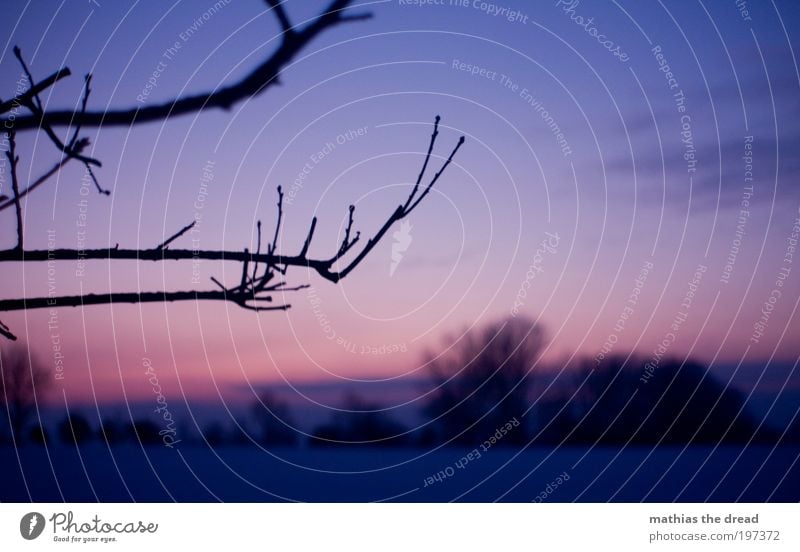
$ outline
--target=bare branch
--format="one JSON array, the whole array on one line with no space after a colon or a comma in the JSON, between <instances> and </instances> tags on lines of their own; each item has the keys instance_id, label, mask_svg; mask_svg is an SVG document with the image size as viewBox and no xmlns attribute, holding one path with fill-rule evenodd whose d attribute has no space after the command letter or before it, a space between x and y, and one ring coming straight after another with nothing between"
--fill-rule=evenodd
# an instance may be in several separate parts
<instances>
[{"instance_id":1,"label":"bare branch","mask_svg":"<svg viewBox=\"0 0 800 552\"><path fill-rule=\"evenodd\" d=\"M49 170L32 183L24 190L18 196L20 199L24 197L34 190L62 169L72 158L68 156L64 156L61 161L57 163ZM5 201L0 201L0 212L16 204L13 199Z\"/></svg>"},{"instance_id":2,"label":"bare branch","mask_svg":"<svg viewBox=\"0 0 800 552\"><path fill-rule=\"evenodd\" d=\"M27 104L35 96L52 86L61 79L71 75L71 71L67 68L62 68L38 83L31 83L31 88L23 93L5 102L0 102L0 113L5 113L19 106Z\"/></svg>"},{"instance_id":3,"label":"bare branch","mask_svg":"<svg viewBox=\"0 0 800 552\"><path fill-rule=\"evenodd\" d=\"M410 207L405 210L405 216L416 208L416 207L429 192L432 187L438 180L441 175L451 162L454 156L466 139L462 136L455 147L450 154L446 161L441 168L435 175L434 177L423 192Z\"/></svg>"},{"instance_id":4,"label":"bare branch","mask_svg":"<svg viewBox=\"0 0 800 552\"><path fill-rule=\"evenodd\" d=\"M30 87L32 88L35 82L32 75L25 62L22 56L21 49L15 45L13 49L13 53L19 62L28 80ZM41 111L42 107L41 101L37 92L30 97L30 101Z\"/></svg>"},{"instance_id":5,"label":"bare branch","mask_svg":"<svg viewBox=\"0 0 800 552\"><path fill-rule=\"evenodd\" d=\"M195 220L188 225L184 227L161 244L155 249L161 250L166 249L168 245L184 234L195 226L196 222Z\"/></svg>"},{"instance_id":6,"label":"bare branch","mask_svg":"<svg viewBox=\"0 0 800 552\"><path fill-rule=\"evenodd\" d=\"M261 249L261 222L259 219L257 222L257 246L256 255L260 255ZM253 271L251 279L255 282L257 275L258 263L254 261Z\"/></svg>"},{"instance_id":7,"label":"bare branch","mask_svg":"<svg viewBox=\"0 0 800 552\"><path fill-rule=\"evenodd\" d=\"M414 210L425 197L447 167L466 139L462 135L444 164L417 199L411 203L419 188L418 184L414 187L405 204L397 207L378 232L373 236L355 259L343 269L337 273L330 273L330 279L335 282L344 277L359 264L380 240L394 223L404 218ZM438 131L440 118L437 114L434 125L434 130L429 147L418 182L420 182L427 166Z\"/></svg>"},{"instance_id":8,"label":"bare branch","mask_svg":"<svg viewBox=\"0 0 800 552\"><path fill-rule=\"evenodd\" d=\"M267 5L271 8L275 16L278 20L284 33L293 33L293 27L285 11L283 4L285 0L266 0Z\"/></svg>"},{"instance_id":9,"label":"bare branch","mask_svg":"<svg viewBox=\"0 0 800 552\"><path fill-rule=\"evenodd\" d=\"M80 307L105 304L142 303L159 302L171 302L193 300L218 300L232 302L243 308L251 308L247 302L253 300L252 296L240 293L232 293L224 290L188 291L128 292L78 295L70 296L42 297L0 300L0 311L8 311L63 307ZM269 307L259 307L258 310L285 310L291 305L280 305ZM259 297L255 300L270 302L272 297Z\"/></svg>"},{"instance_id":10,"label":"bare branch","mask_svg":"<svg viewBox=\"0 0 800 552\"><path fill-rule=\"evenodd\" d=\"M350 240L350 236L354 220L353 216L355 208L355 205L350 205L349 208L348 218L348 222L343 240L338 253L340 256L344 254L359 240L360 236L360 232L356 232L356 235L352 241Z\"/></svg>"},{"instance_id":11,"label":"bare branch","mask_svg":"<svg viewBox=\"0 0 800 552\"><path fill-rule=\"evenodd\" d=\"M160 302L188 300L225 300L252 311L285 310L290 305L260 306L263 302L272 303L272 297L267 293L281 291L295 291L306 288L305 284L288 288L283 281L270 285L277 271L284 274L289 266L305 267L314 270L322 277L335 283L349 274L370 252L394 224L412 212L427 195L449 165L464 141L463 135L459 140L440 169L425 187L421 189L421 182L430 159L438 130L439 117L437 116L429 148L418 180L404 204L398 205L378 230L355 257L341 270L335 270L334 265L360 240L360 232L352 236L355 206L350 205L343 239L335 255L327 259L308 259L308 251L316 229L317 217L312 218L308 234L298 255L289 256L276 253L283 216L283 191L278 187L278 214L274 236L265 253L261 253L261 221L257 223L257 249L254 254L246 248L241 251L202 251L182 249L167 249L168 245L193 227L193 222L155 248L145 250L112 248L100 249L81 249L26 250L19 248L0 251L0 262L68 260L121 260L154 261L195 259L206 259L241 263L242 269L240 281L236 287L228 288L215 278L210 278L219 289L207 291L192 291L94 294L74 296L0 300L0 311L61 306L85 306L98 304ZM264 275L258 276L258 264L265 264ZM252 276L248 270L253 262Z\"/></svg>"},{"instance_id":12,"label":"bare branch","mask_svg":"<svg viewBox=\"0 0 800 552\"><path fill-rule=\"evenodd\" d=\"M92 168L88 163L84 162L85 167L91 178L93 182L98 193L105 195L110 195L110 191L102 188L99 183L98 179L96 177Z\"/></svg>"},{"instance_id":13,"label":"bare branch","mask_svg":"<svg viewBox=\"0 0 800 552\"><path fill-rule=\"evenodd\" d=\"M244 250L245 257L243 261L242 271L241 282L239 287L242 289L246 287L247 281L248 266L252 256L249 253L247 247Z\"/></svg>"},{"instance_id":14,"label":"bare branch","mask_svg":"<svg viewBox=\"0 0 800 552\"><path fill-rule=\"evenodd\" d=\"M438 114L435 118L434 126L426 156L423 163L421 170L415 183L415 185L404 206L404 210L408 207L416 194L425 172L435 144L436 139L438 135L438 128L440 121L440 117Z\"/></svg>"},{"instance_id":15,"label":"bare branch","mask_svg":"<svg viewBox=\"0 0 800 552\"><path fill-rule=\"evenodd\" d=\"M103 166L99 160L81 154L82 150L89 144L88 138L79 139L78 135L81 124L76 125L74 133L68 144L63 143L50 124L42 123L41 128L56 147L68 157L79 160L85 167L100 194L110 195L109 191L102 189L91 166ZM30 97L21 103L35 115L43 115L44 111L42 102L37 93L33 93ZM14 53L21 65L31 84L31 91L35 81L22 56L21 50L15 46ZM90 89L91 76L87 75L85 79L81 113L85 113Z\"/></svg>"},{"instance_id":16,"label":"bare branch","mask_svg":"<svg viewBox=\"0 0 800 552\"><path fill-rule=\"evenodd\" d=\"M0 323L0 335L1 335L12 341L16 341L17 337L13 334L7 326L1 322Z\"/></svg>"},{"instance_id":17,"label":"bare branch","mask_svg":"<svg viewBox=\"0 0 800 552\"><path fill-rule=\"evenodd\" d=\"M238 82L206 93L174 99L160 104L121 110L86 111L78 114L69 110L37 113L30 116L0 119L3 128L20 130L35 129L44 126L66 126L71 125L94 126L124 126L162 120L211 108L229 109L234 104L244 99L258 96L271 86L277 84L280 73L300 51L324 31L343 23L368 19L370 14L344 15L345 11L353 0L333 0L323 12L303 28L284 33L282 42L269 57ZM293 28L282 9L273 9L282 27Z\"/></svg>"},{"instance_id":18,"label":"bare branch","mask_svg":"<svg viewBox=\"0 0 800 552\"><path fill-rule=\"evenodd\" d=\"M317 221L317 217L313 217L308 234L306 238L303 246L300 253L299 257L304 258L307 254L309 247L315 231Z\"/></svg>"},{"instance_id":19,"label":"bare branch","mask_svg":"<svg viewBox=\"0 0 800 552\"><path fill-rule=\"evenodd\" d=\"M316 228L317 218L313 217L309 231L299 255L284 255L273 252L253 254L246 249L242 251L175 249L163 249L155 248L146 250L110 248L77 250L71 249L38 250L20 251L13 249L0 251L0 262L63 260L129 260L152 261L197 259L227 261L245 263L263 263L270 267L289 266L306 267L315 270L320 276L333 282L337 282L357 266L375 246L394 223L404 218L416 208L445 170L464 141L462 136L444 164L416 200L407 207L399 204L381 227L370 239L358 255L345 268L338 272L332 270L333 264L342 256L338 254L326 259L311 259L307 257L310 244ZM360 233L348 242L345 252L349 251L360 236ZM243 278L242 285L247 284L247 279ZM346 238L349 239L349 231L346 231ZM348 220L348 228L352 225Z\"/></svg>"},{"instance_id":20,"label":"bare branch","mask_svg":"<svg viewBox=\"0 0 800 552\"><path fill-rule=\"evenodd\" d=\"M91 86L92 74L86 74L84 78L84 91L82 99L80 115L84 115L86 113L88 100L91 90ZM80 120L76 125L71 139L69 142L70 149L73 149L78 140L79 135L81 128Z\"/></svg>"},{"instance_id":21,"label":"bare branch","mask_svg":"<svg viewBox=\"0 0 800 552\"><path fill-rule=\"evenodd\" d=\"M195 226L195 220L156 247L147 250L111 248L86 250L66 249L26 251L23 246L23 227L21 199L61 170L70 160L75 159L83 164L99 192L106 194L94 175L93 166L101 166L99 161L83 154L90 140L79 136L85 126L126 125L157 120L214 107L227 109L242 99L256 96L277 82L278 76L302 48L325 30L344 22L366 19L370 14L345 14L352 0L331 0L327 9L300 30L293 26L281 0L265 0L283 30L282 42L270 57L239 82L205 94L175 99L162 104L120 111L89 112L87 107L91 89L91 75L86 75L80 111L47 112L38 94L69 74L69 69L63 69L39 83L35 82L17 47L14 51L30 82L30 89L9 102L0 103L0 114L22 106L31 112L30 116L9 116L0 120L9 136L10 147L6 154L11 162L13 198L0 197L0 211L15 206L18 234L17 247L0 252L0 262L23 262L73 260L118 260L155 261L193 259L204 259L241 263L241 276L236 287L227 287L217 279L211 278L217 289L198 291L115 292L55 297L51 296L0 300L0 311L70 306L79 307L102 304L164 302L191 300L223 300L255 312L288 309L289 304L273 305L272 293L296 291L307 288L307 284L289 287L275 275L285 274L290 266L307 268L335 284L360 264L395 223L410 214L429 193L451 162L464 141L462 136L442 165L427 184L423 183L439 133L440 116L436 117L424 162L411 192L391 213L358 253L341 270L337 264L360 243L361 232L354 232L354 205L350 205L343 237L334 255L328 258L312 259L308 257L318 218L312 217L309 231L298 255L278 254L278 245L283 223L283 189L278 185L277 218L271 242L262 254L261 220L257 221L257 247L255 253L246 248L241 251L171 249L167 247ZM61 161L20 192L18 180L14 130L40 128L63 154ZM73 129L63 142L53 127L67 125ZM12 339L16 337L0 321L0 335Z\"/></svg>"},{"instance_id":22,"label":"bare branch","mask_svg":"<svg viewBox=\"0 0 800 552\"><path fill-rule=\"evenodd\" d=\"M268 247L268 253L273 253L276 251L281 225L283 213L283 199L284 195L282 191L282 187L278 185L277 189L278 195L278 200L277 204L278 210L278 214L272 245Z\"/></svg>"},{"instance_id":23,"label":"bare branch","mask_svg":"<svg viewBox=\"0 0 800 552\"><path fill-rule=\"evenodd\" d=\"M16 143L14 131L8 131L7 133L9 144L9 148L6 152L6 156L9 162L10 166L11 179L13 196L12 200L15 208L17 231L17 250L23 251L23 223L20 199L17 170L17 166L19 158L16 154Z\"/></svg>"}]
</instances>

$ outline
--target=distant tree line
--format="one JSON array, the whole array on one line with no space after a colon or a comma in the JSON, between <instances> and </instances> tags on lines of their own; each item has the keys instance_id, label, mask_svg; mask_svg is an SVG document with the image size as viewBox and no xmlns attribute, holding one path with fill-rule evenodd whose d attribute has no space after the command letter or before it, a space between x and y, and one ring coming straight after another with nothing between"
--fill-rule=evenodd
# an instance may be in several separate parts
<instances>
[{"instance_id":1,"label":"distant tree line","mask_svg":"<svg viewBox=\"0 0 800 552\"><path fill-rule=\"evenodd\" d=\"M544 369L538 363L545 337L539 325L528 319L515 317L463 332L459 337L446 340L441 353L428 355L429 384L424 390L423 424L408 428L393 418L388 407L350 393L328 419L306 435L298 431L289 406L270 391L262 393L243 417L225 423L213 422L182 440L211 446L258 445L266 447L309 446L342 447L431 447L443 445L475 447L488 442L506 447L580 445L656 445L774 443L800 443L800 422L778 431L752 416L740 392L720 381L703 363L663 358L656 368L639 356L609 356L598 363L593 359L580 359L568 366ZM50 387L40 364L23 348L3 348L1 359L0 399L2 406L0 444L45 443L83 444L87 442L161 444L160 425L148 419L131 420L104 418L93 424L80 412L71 412L49 431L43 426L36 407Z\"/></svg>"}]
</instances>

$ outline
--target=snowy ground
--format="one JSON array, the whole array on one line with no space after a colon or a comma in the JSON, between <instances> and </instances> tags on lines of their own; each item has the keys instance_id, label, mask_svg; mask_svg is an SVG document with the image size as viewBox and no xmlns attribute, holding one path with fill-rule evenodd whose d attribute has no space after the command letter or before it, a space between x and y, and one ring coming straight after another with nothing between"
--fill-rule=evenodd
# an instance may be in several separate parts
<instances>
[{"instance_id":1,"label":"snowy ground","mask_svg":"<svg viewBox=\"0 0 800 552\"><path fill-rule=\"evenodd\" d=\"M470 451L451 447L432 452L410 449L369 450L313 449L275 449L269 452L252 447L224 447L213 450L198 446L167 448L162 446L144 447L128 444L110 448L96 442L79 450L68 446L0 448L0 501L217 501L372 501L389 499L411 501L531 501L538 495L551 502L650 501L796 501L800 499L800 447L723 447L659 448L594 449L574 448L519 450L495 448L469 461L461 461Z\"/></svg>"}]
</instances>

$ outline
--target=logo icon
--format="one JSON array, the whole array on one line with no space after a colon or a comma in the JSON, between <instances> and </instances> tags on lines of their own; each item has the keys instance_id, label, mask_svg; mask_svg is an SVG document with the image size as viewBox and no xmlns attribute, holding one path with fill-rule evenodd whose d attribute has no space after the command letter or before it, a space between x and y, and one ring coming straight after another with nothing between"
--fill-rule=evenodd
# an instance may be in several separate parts
<instances>
[{"instance_id":1,"label":"logo icon","mask_svg":"<svg viewBox=\"0 0 800 552\"><path fill-rule=\"evenodd\" d=\"M31 512L24 515L20 522L20 532L23 538L27 540L33 540L40 536L45 527L45 518L41 513L35 512Z\"/></svg>"},{"instance_id":2,"label":"logo icon","mask_svg":"<svg viewBox=\"0 0 800 552\"><path fill-rule=\"evenodd\" d=\"M402 221L400 225L400 229L393 233L394 242L392 243L391 258L391 262L389 271L390 277L393 276L397 267L403 258L404 254L408 249L413 239L410 232L413 227L409 221Z\"/></svg>"}]
</instances>

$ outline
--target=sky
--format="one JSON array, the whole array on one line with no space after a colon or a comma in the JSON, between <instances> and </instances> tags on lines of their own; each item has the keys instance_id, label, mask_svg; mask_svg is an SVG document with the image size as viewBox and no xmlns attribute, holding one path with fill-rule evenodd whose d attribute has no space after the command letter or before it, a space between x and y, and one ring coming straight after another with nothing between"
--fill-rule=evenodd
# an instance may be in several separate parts
<instances>
[{"instance_id":1,"label":"sky","mask_svg":"<svg viewBox=\"0 0 800 552\"><path fill-rule=\"evenodd\" d=\"M24 202L25 235L28 248L67 247L153 247L193 220L198 224L173 247L253 249L258 219L269 236L274 228L278 184L287 195L278 250L290 255L299 252L313 216L319 218L311 255L326 258L338 248L350 204L355 205L355 227L366 239L404 201L424 159L435 115L443 117L428 175L437 171L462 134L466 143L402 232L398 224L353 273L336 285L302 269L289 270L287 283L312 285L281 298L293 306L286 312L256 314L222 302L103 306L6 313L1 318L48 366L64 355L58 397L71 402L121 402L153 396L148 364L173 400L247 400L266 384L298 386L312 382L364 382L393 407L408 399L386 392L387 381L405 385L425 376L427 353L437 352L474 326L513 315L544 325L548 338L542 364L557 366L571 357L636 351L646 357L691 357L724 368L796 362L800 279L794 247L799 229L800 76L796 58L800 7L794 2L565 2L459 1L415 2L392 0L353 7L374 17L337 26L316 39L285 69L280 85L234 106L126 128L88 129L92 154L104 163L96 174L110 196L97 194L79 166L69 167ZM127 108L211 89L239 79L277 47L279 25L262 2L98 2L17 2L1 22L0 71L9 98L22 72L10 48L18 44L37 78L68 65L73 74L42 96L50 109L78 107L85 73L92 73L91 109ZM74 262L1 265L2 297L90 292L213 289L211 276L231 284L240 278L237 263L140 262L92 262L78 275ZM56 161L56 153L43 135L27 131L18 142L23 178L30 180ZM287 1L293 23L313 17L326 3ZM0 219L4 248L15 245L14 215L8 209ZM3 165L0 193L9 193L7 165ZM765 371L748 371L753 382Z\"/></svg>"}]
</instances>

